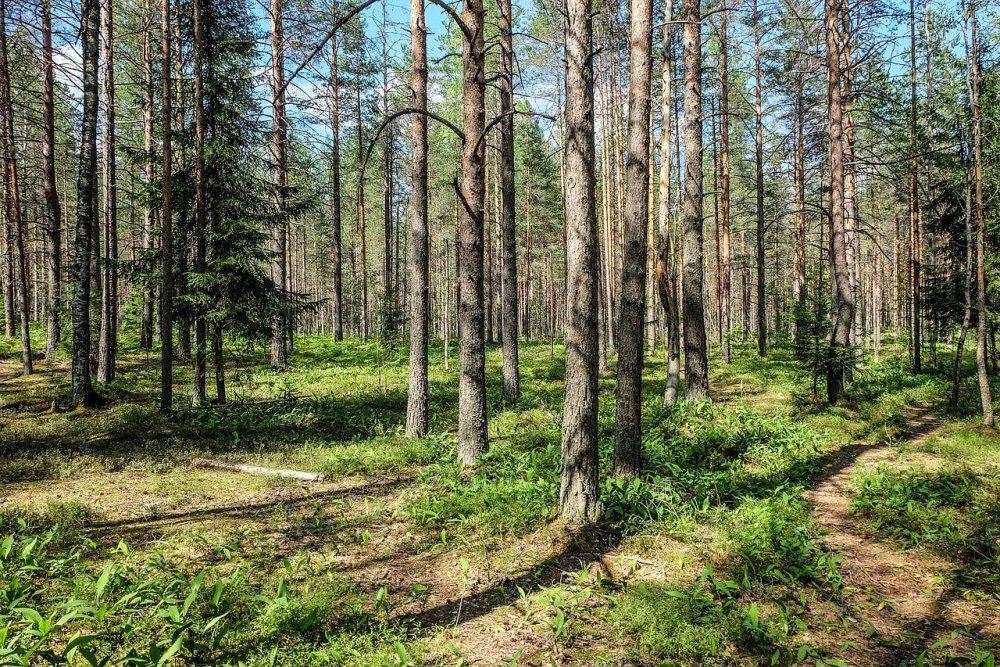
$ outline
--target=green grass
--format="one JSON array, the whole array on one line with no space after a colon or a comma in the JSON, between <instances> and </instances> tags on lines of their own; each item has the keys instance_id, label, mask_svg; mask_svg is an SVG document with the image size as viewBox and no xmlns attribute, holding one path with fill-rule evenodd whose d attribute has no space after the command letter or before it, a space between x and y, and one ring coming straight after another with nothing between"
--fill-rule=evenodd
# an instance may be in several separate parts
<instances>
[{"instance_id":1,"label":"green grass","mask_svg":"<svg viewBox=\"0 0 1000 667\"><path fill-rule=\"evenodd\" d=\"M948 387L944 374L910 375L896 352L859 370L848 401L833 410L814 400L790 350L778 346L763 361L739 344L729 366L712 359L712 385L719 402L660 408L664 366L660 350L647 364L643 426L644 472L630 481L608 478L614 438L614 365L601 379L599 430L604 518L601 528L570 540L557 518L563 387L562 349L541 342L521 348L523 396L514 403L502 398L499 349L490 347L487 362L491 450L472 472L456 465L458 360L445 369L441 343L432 345L430 359L431 436L414 441L404 437L408 350L402 345L299 336L288 372L272 372L259 351L232 348L228 405L189 409L191 370L179 365L175 380L177 413L167 418L156 411L157 361L126 345L118 381L100 389L114 400L109 410L48 411L53 400L68 393L66 368L40 363L37 377L9 380L0 404L3 421L0 478L13 501L5 503L0 532L4 589L0 602L0 651L55 665L74 645L76 665L108 657L111 664L157 664L169 650L168 663L193 665L454 664L483 655L461 632L481 614L488 631L517 617L544 655L490 647L489 659L538 664L556 658L576 664L745 664L831 661L830 649L814 645L813 599L840 609L842 589L837 555L828 553L802 495L830 454L846 442L898 439L911 404L940 402ZM952 463L959 486L880 468L859 482L857 512L886 538L907 541L902 524L918 538L908 541L966 553L993 547L987 513L995 499L997 437L980 447L972 422L955 421L919 448ZM321 472L327 480L317 492L285 480L196 469L190 459L202 457ZM625 564L617 578L601 579L589 566L600 551ZM0 356L16 371L16 347L5 341ZM987 562L978 562L976 580L986 587ZM658 565L651 576L636 564L645 559Z\"/></svg>"}]
</instances>

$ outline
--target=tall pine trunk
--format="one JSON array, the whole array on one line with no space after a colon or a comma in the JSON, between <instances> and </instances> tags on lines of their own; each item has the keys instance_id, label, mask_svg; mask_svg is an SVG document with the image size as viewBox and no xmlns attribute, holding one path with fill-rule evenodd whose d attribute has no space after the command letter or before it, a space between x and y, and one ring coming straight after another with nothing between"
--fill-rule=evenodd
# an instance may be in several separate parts
<instances>
[{"instance_id":1,"label":"tall pine trunk","mask_svg":"<svg viewBox=\"0 0 1000 667\"><path fill-rule=\"evenodd\" d=\"M729 110L728 22L728 10L726 0L722 0L720 8L720 49L719 60L720 94L720 207L720 292L723 339L722 346L722 357L725 364L731 361L731 347L729 335L732 325L732 271L731 204L730 148L729 129L730 125Z\"/></svg>"},{"instance_id":2,"label":"tall pine trunk","mask_svg":"<svg viewBox=\"0 0 1000 667\"><path fill-rule=\"evenodd\" d=\"M333 283L332 316L335 341L342 341L344 336L343 323L343 286L342 275L343 271L342 236L342 196L340 142L340 123L339 34L334 34L331 40L330 85L331 108L330 113L332 147L331 151L332 211ZM336 18L337 0L332 1L332 15Z\"/></svg>"},{"instance_id":3,"label":"tall pine trunk","mask_svg":"<svg viewBox=\"0 0 1000 667\"><path fill-rule=\"evenodd\" d=\"M194 145L195 151L195 190L194 194L195 218L195 258L194 269L197 274L203 275L207 269L206 209L205 174L205 118L203 84L203 61L204 57L203 12L202 0L193 0L192 7L193 52L193 99L195 127ZM194 378L192 402L196 407L206 401L207 360L207 324L203 305L199 303L194 319L195 339L194 362Z\"/></svg>"},{"instance_id":4,"label":"tall pine trunk","mask_svg":"<svg viewBox=\"0 0 1000 667\"><path fill-rule=\"evenodd\" d=\"M757 278L756 311L758 356L763 357L767 355L767 332L768 326L766 313L767 299L765 267L765 236L766 232L764 210L764 168L763 123L763 85L760 14L758 8L758 3L754 0L753 5L754 69L754 141L755 187L756 251L756 272Z\"/></svg>"},{"instance_id":5,"label":"tall pine trunk","mask_svg":"<svg viewBox=\"0 0 1000 667\"><path fill-rule=\"evenodd\" d=\"M10 74L6 33L6 0L0 0L0 66L0 111L3 115L2 141L3 147L3 178L5 218L12 233L14 259L16 263L15 275L17 303L20 319L22 367L25 376L34 373L30 338L30 321L25 244L25 226L21 207L16 156ZM7 311L8 320L12 317L12 311Z\"/></svg>"},{"instance_id":6,"label":"tall pine trunk","mask_svg":"<svg viewBox=\"0 0 1000 667\"><path fill-rule=\"evenodd\" d=\"M279 310L275 313L272 325L271 356L271 367L283 370L287 367L288 341L288 318L284 310L287 294L287 242L288 224L286 216L287 164L287 123L284 80L283 0L271 0L270 9L272 26L271 39L272 64L271 71L272 106L272 131L271 144L272 176L274 183L276 212L278 219L273 235L274 258L272 268L272 278L277 289L282 296Z\"/></svg>"},{"instance_id":7,"label":"tall pine trunk","mask_svg":"<svg viewBox=\"0 0 1000 667\"><path fill-rule=\"evenodd\" d=\"M466 32L463 42L463 130L465 137L462 150L462 181L459 189L460 207L458 242L459 321L460 325L459 346L461 371L459 385L459 460L464 465L473 465L478 456L488 450L485 367L483 259L485 184L485 79L484 14L482 0L464 0L462 16Z\"/></svg>"},{"instance_id":8,"label":"tall pine trunk","mask_svg":"<svg viewBox=\"0 0 1000 667\"><path fill-rule=\"evenodd\" d=\"M412 146L411 203L410 207L412 244L410 263L410 346L408 402L406 432L409 437L424 437L428 429L428 356L429 334L429 237L428 210L428 119L423 113L415 113L412 117ZM427 111L427 33L424 0L411 0L411 16L410 20L412 61L411 84L414 109Z\"/></svg>"},{"instance_id":9,"label":"tall pine trunk","mask_svg":"<svg viewBox=\"0 0 1000 667\"><path fill-rule=\"evenodd\" d=\"M501 47L500 112L503 116L500 125L500 155L502 290L501 334L503 351L503 377L504 397L512 401L520 397L517 263L515 162L513 76L514 63L513 44L513 8L511 0L500 0L500 43Z\"/></svg>"},{"instance_id":10,"label":"tall pine trunk","mask_svg":"<svg viewBox=\"0 0 1000 667\"><path fill-rule=\"evenodd\" d=\"M172 183L173 156L172 151L172 115L171 110L172 80L171 15L170 0L162 0L161 14L162 122L162 190L161 219L161 262L162 280L160 298L161 389L160 410L166 412L172 411L173 339L173 293L174 289Z\"/></svg>"},{"instance_id":11,"label":"tall pine trunk","mask_svg":"<svg viewBox=\"0 0 1000 667\"><path fill-rule=\"evenodd\" d=\"M104 76L103 80L104 104L103 134L104 170L103 174L104 188L104 213L105 257L101 298L101 313L97 376L98 381L105 383L112 381L116 374L117 330L117 293L118 279L117 256L118 237L117 230L117 175L115 124L116 118L115 103L114 50L114 0L103 0L101 48Z\"/></svg>"},{"instance_id":12,"label":"tall pine trunk","mask_svg":"<svg viewBox=\"0 0 1000 667\"><path fill-rule=\"evenodd\" d=\"M90 319L92 240L95 225L97 174L98 59L100 9L98 0L85 0L83 4L81 43L83 86L80 156L77 187L76 224L73 252L72 275L74 289L71 306L73 340L72 345L71 400L72 405L87 405L93 402L90 367L91 335Z\"/></svg>"},{"instance_id":13,"label":"tall pine trunk","mask_svg":"<svg viewBox=\"0 0 1000 667\"><path fill-rule=\"evenodd\" d=\"M839 0L827 0L825 10L828 80L828 124L831 198L830 203L830 244L834 307L832 318L832 329L828 354L827 391L830 404L837 404L843 396L845 388L845 371L848 361L850 334L854 318L854 295L851 287L847 259L846 234L844 214L844 159L839 30Z\"/></svg>"},{"instance_id":14,"label":"tall pine trunk","mask_svg":"<svg viewBox=\"0 0 1000 667\"><path fill-rule=\"evenodd\" d=\"M987 334L988 320L986 307L987 297L984 204L984 183L982 142L981 95L981 77L977 28L977 6L973 0L970 9L971 33L970 76L970 94L972 111L974 208L976 219L977 293L977 370L984 425L994 426L994 418L991 392L987 370Z\"/></svg>"},{"instance_id":15,"label":"tall pine trunk","mask_svg":"<svg viewBox=\"0 0 1000 667\"><path fill-rule=\"evenodd\" d=\"M703 278L704 272L703 243L703 175L702 135L703 131L701 81L702 62L701 45L701 13L700 0L683 0L684 37L685 93L684 98L685 152L683 274L683 302L685 369L685 397L689 400L707 400L709 387L708 374L707 341L704 312Z\"/></svg>"},{"instance_id":16,"label":"tall pine trunk","mask_svg":"<svg viewBox=\"0 0 1000 667\"><path fill-rule=\"evenodd\" d=\"M590 0L566 0L566 54L566 203L567 316L565 395L562 426L560 509L564 518L573 523L593 523L600 517L598 439L598 302L598 231L595 197L596 184L594 170L595 156L592 5Z\"/></svg>"},{"instance_id":17,"label":"tall pine trunk","mask_svg":"<svg viewBox=\"0 0 1000 667\"><path fill-rule=\"evenodd\" d=\"M630 0L630 47L629 70L628 145L623 233L624 246L621 290L616 400L617 405L614 468L617 475L637 475L641 469L641 422L644 319L648 244L647 233L649 210L649 172L652 53L652 0Z\"/></svg>"},{"instance_id":18,"label":"tall pine trunk","mask_svg":"<svg viewBox=\"0 0 1000 667\"><path fill-rule=\"evenodd\" d=\"M42 153L43 165L42 174L44 195L46 206L46 243L48 292L46 358L51 360L55 354L61 338L61 312L62 308L61 287L61 209L56 180L55 151L56 147L54 107L55 95L52 31L51 0L43 0L42 11L42 38L43 84L42 109L43 115Z\"/></svg>"}]
</instances>

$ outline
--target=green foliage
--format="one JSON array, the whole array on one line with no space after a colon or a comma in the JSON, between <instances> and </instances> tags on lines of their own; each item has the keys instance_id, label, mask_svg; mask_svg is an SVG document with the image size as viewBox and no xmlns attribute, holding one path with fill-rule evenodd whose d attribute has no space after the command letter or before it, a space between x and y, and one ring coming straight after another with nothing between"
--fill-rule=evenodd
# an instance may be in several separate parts
<instances>
[{"instance_id":1,"label":"green foliage","mask_svg":"<svg viewBox=\"0 0 1000 667\"><path fill-rule=\"evenodd\" d=\"M498 442L481 459L472 474L464 474L462 469L451 460L433 465L423 475L421 488L409 504L408 513L422 524L440 529L458 523L470 530L487 531L496 538L523 531L552 514L558 493L559 431L550 429L548 443L540 443L528 438L526 442Z\"/></svg>"},{"instance_id":2,"label":"green foliage","mask_svg":"<svg viewBox=\"0 0 1000 667\"><path fill-rule=\"evenodd\" d=\"M966 586L996 585L1000 578L1000 513L1000 488L995 477L974 474L970 470L942 468L938 470L896 469L885 464L860 470L852 481L852 511L865 520L874 531L901 542L908 547L924 545L954 559L963 565L958 574Z\"/></svg>"},{"instance_id":3,"label":"green foliage","mask_svg":"<svg viewBox=\"0 0 1000 667\"><path fill-rule=\"evenodd\" d=\"M747 497L766 496L807 480L822 441L821 435L787 418L765 416L748 408L703 403L695 404L682 403L653 414L644 430L645 473L641 480L606 480L603 487L607 516L627 529L638 529L646 522L676 519L705 512L716 506L735 506Z\"/></svg>"},{"instance_id":4,"label":"green foliage","mask_svg":"<svg viewBox=\"0 0 1000 667\"><path fill-rule=\"evenodd\" d=\"M795 334L793 345L796 359L809 381L811 393L814 398L818 397L821 386L825 388L825 382L829 361L829 343L832 327L829 313L831 308L829 291L819 284L815 290L806 290L803 302L795 304Z\"/></svg>"},{"instance_id":5,"label":"green foliage","mask_svg":"<svg viewBox=\"0 0 1000 667\"><path fill-rule=\"evenodd\" d=\"M841 557L825 552L818 544L819 534L809 510L800 493L781 491L769 497L748 499L733 511L721 517L731 546L731 559L726 569L743 573L743 587L748 589L755 580L767 583L783 583L791 586L806 583L829 584L835 592L841 588L841 577L836 569Z\"/></svg>"},{"instance_id":6,"label":"green foliage","mask_svg":"<svg viewBox=\"0 0 1000 667\"><path fill-rule=\"evenodd\" d=\"M97 555L97 544L83 537L68 543L58 524L40 533L22 519L13 531L5 530L0 541L0 577L6 584L0 592L0 661L13 665L74 663L91 665L122 664L158 667L167 663L228 665L245 664L275 664L280 651L294 657L279 664L310 664L317 653L341 656L341 664L371 664L381 652L395 648L403 637L377 618L379 604L372 607L357 588L332 574L317 579L312 572L307 584L296 583L309 569L308 560L285 560L278 581L263 578L254 569L241 565L227 571L209 569L193 572L155 551L137 559L126 544L120 542L96 572L86 562ZM270 657L262 662L254 657L263 652Z\"/></svg>"}]
</instances>

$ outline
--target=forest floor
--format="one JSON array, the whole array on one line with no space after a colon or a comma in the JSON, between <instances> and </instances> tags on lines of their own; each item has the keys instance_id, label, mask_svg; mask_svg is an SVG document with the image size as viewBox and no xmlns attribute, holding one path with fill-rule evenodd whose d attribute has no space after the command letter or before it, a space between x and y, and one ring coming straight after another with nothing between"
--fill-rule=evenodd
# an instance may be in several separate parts
<instances>
[{"instance_id":1,"label":"forest floor","mask_svg":"<svg viewBox=\"0 0 1000 667\"><path fill-rule=\"evenodd\" d=\"M414 442L404 438L407 350L383 341L333 343L316 337L299 339L289 372L271 372L254 353L243 353L231 375L231 405L190 409L187 370L177 373L177 413L167 418L156 411L157 359L137 352L126 355L117 381L102 390L113 399L110 409L63 411L56 398L67 394L67 364L39 362L36 376L20 377L14 354L0 362L0 664L114 664L269 665L380 664L511 665L806 664L811 665L994 664L1000 629L1000 434L979 428L969 406L947 409L947 381L934 371L913 377L895 355L861 369L845 406L821 407L789 351L777 347L765 361L740 348L731 365L713 364L713 404L658 408L664 369L658 355L648 364L644 426L647 476L631 482L604 481L601 489L607 517L600 528L574 532L556 518L563 368L560 349L537 343L522 348L523 398L507 405L500 394L498 349L488 358L491 451L471 474L455 465L457 361L445 369L440 346L432 349L431 384L432 437ZM321 473L315 483L199 467L200 458ZM601 445L606 461L614 438L614 369L601 378Z\"/></svg>"}]
</instances>

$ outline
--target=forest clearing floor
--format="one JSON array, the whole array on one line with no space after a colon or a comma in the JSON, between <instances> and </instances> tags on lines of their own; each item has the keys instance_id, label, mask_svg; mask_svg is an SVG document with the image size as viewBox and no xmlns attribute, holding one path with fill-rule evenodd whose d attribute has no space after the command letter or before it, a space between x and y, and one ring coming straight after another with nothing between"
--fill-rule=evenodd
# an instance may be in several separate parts
<instances>
[{"instance_id":1,"label":"forest clearing floor","mask_svg":"<svg viewBox=\"0 0 1000 667\"><path fill-rule=\"evenodd\" d=\"M522 400L506 405L499 390L499 352L489 350L491 451L473 473L454 464L457 363L444 370L440 347L432 348L431 387L432 436L414 442L403 437L407 351L375 341L342 343L301 337L289 372L277 374L250 353L231 375L231 405L184 408L189 373L179 369L177 413L169 418L156 412L157 367L143 353L128 355L116 382L102 389L113 401L109 410L60 410L56 398L66 393L66 363L39 363L36 376L20 378L15 359L0 361L0 575L8 593L0 597L1 651L47 665L45 651L72 664L89 664L85 650L66 655L74 641L111 664L159 664L204 665L514 665L805 664L810 665L987 664L999 635L1000 438L959 415L940 412L943 382L937 375L909 376L898 361L874 364L857 379L850 405L829 410L813 401L789 351L776 349L765 362L742 349L733 364L713 366L714 404L658 409L664 367L657 357L648 363L645 443L648 474L639 480L602 482L605 523L587 531L572 531L556 517L563 360L544 343L522 348ZM197 467L198 457L322 473L316 483ZM614 439L614 369L601 379L601 449L605 462Z\"/></svg>"}]
</instances>

